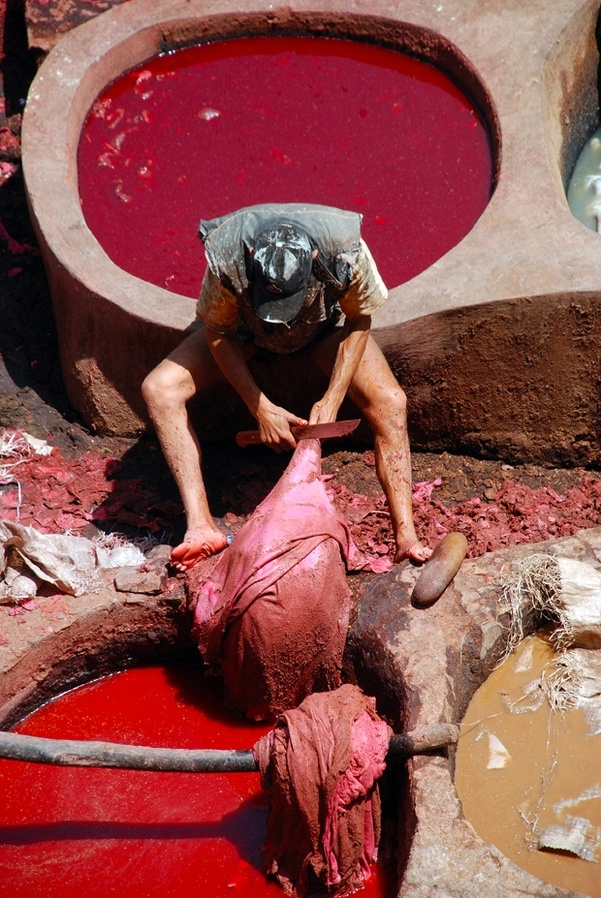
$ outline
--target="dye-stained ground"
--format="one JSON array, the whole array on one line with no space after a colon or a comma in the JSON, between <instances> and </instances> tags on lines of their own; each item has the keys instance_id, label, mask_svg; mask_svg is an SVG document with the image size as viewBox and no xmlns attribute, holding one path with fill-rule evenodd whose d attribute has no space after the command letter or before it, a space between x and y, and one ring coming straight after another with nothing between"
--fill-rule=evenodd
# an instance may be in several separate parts
<instances>
[{"instance_id":1,"label":"dye-stained ground","mask_svg":"<svg viewBox=\"0 0 601 898\"><path fill-rule=\"evenodd\" d=\"M46 278L27 210L20 161L20 119L30 80L36 72L36 54L29 50L23 4L17 0L0 0L0 260L0 518L18 519L45 532L68 530L90 534L96 529L124 532L128 536L149 536L173 544L182 537L184 522L178 496L153 436L131 439L102 437L89 432L69 404L62 382L57 341ZM565 536L601 523L601 471L549 469L529 464L510 464L511 459L477 459L446 453L441 455L413 452L415 518L420 535L431 545L452 529L466 534L471 557L505 546ZM386 558L391 547L391 530L369 447L350 444L324 444L324 472L335 475L329 483L351 524L356 542L372 556ZM213 512L230 532L236 530L280 475L288 459L261 448L241 450L234 445L206 446L205 471ZM36 455L18 439L22 431L47 441L54 449L51 455Z\"/></svg>"}]
</instances>

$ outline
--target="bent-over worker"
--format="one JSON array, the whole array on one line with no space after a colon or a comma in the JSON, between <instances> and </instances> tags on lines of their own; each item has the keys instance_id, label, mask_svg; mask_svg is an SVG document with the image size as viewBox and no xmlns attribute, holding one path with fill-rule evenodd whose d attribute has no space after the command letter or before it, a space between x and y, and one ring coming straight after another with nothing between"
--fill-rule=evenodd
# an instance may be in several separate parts
<instances>
[{"instance_id":1,"label":"bent-over worker","mask_svg":"<svg viewBox=\"0 0 601 898\"><path fill-rule=\"evenodd\" d=\"M245 208L199 225L208 263L196 311L204 326L194 331L144 379L142 390L154 427L183 502L187 526L183 542L172 550L171 563L181 571L224 549L228 543L211 516L201 470L201 447L188 415L187 402L198 392L226 377L256 419L262 442L277 450L296 447L290 425L333 423L347 393L371 425L374 436L376 471L388 503L396 546L395 563L407 558L419 564L429 558L430 550L419 541L413 524L410 451L407 431L406 398L370 332L371 314L387 300L387 291L360 232L361 215L320 205L264 204ZM301 352L330 378L325 394L312 406L308 421L271 401L255 382L247 363L259 348L278 354Z\"/></svg>"}]
</instances>

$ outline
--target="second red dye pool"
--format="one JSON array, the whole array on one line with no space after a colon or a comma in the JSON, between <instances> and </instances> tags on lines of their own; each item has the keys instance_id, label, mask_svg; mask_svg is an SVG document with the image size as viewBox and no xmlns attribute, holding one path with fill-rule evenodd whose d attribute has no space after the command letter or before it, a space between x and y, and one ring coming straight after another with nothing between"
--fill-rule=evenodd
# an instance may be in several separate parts
<instances>
[{"instance_id":1,"label":"second red dye pool","mask_svg":"<svg viewBox=\"0 0 601 898\"><path fill-rule=\"evenodd\" d=\"M492 181L492 159L486 128L472 102L444 74L430 65L394 51L355 41L325 38L269 37L219 41L159 56L120 78L98 98L83 129L78 160L80 199L89 228L115 264L143 279L189 297L197 297L206 262L196 230L200 221L260 202L320 202L364 214L363 234L389 287L399 285L427 268L459 242L470 231L489 201Z\"/></svg>"},{"instance_id":2,"label":"second red dye pool","mask_svg":"<svg viewBox=\"0 0 601 898\"><path fill-rule=\"evenodd\" d=\"M188 774L57 767L0 760L0 880L5 895L14 898L183 898L283 898L283 890L260 873L259 866L268 812L258 773ZM142 745L187 748L250 748L269 727L245 722L221 706L221 682L205 680L198 668L152 667L124 671L69 692L41 708L16 728L19 732L52 738L91 739ZM361 892L362 898L384 898L392 893L379 866Z\"/></svg>"}]
</instances>

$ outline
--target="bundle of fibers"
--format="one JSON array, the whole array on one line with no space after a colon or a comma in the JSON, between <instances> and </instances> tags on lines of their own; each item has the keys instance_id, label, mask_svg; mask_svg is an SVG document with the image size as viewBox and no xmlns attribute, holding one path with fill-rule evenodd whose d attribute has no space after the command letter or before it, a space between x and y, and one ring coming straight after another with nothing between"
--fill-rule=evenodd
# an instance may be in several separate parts
<instances>
[{"instance_id":1,"label":"bundle of fibers","mask_svg":"<svg viewBox=\"0 0 601 898\"><path fill-rule=\"evenodd\" d=\"M370 874L370 864L376 860L380 831L380 803L378 780L384 771L391 730L376 714L374 698L365 696L357 686L345 685L329 693L316 693L305 699L300 706L280 716L272 730L254 745L254 753L261 772L261 783L268 796L270 807L263 861L263 872L276 878L287 894L302 896L318 893L342 895L357 889Z\"/></svg>"},{"instance_id":2,"label":"bundle of fibers","mask_svg":"<svg viewBox=\"0 0 601 898\"><path fill-rule=\"evenodd\" d=\"M220 555L211 572L194 595L192 606L195 610L193 633L205 662L223 673L225 704L253 719L275 720L279 713L294 707L314 691L326 691L340 687L342 658L348 627L351 597L346 578L345 562L355 551L346 523L332 506L321 477L321 446L317 439L300 440L290 463L280 480L236 535L232 545Z\"/></svg>"},{"instance_id":3,"label":"bundle of fibers","mask_svg":"<svg viewBox=\"0 0 601 898\"><path fill-rule=\"evenodd\" d=\"M557 655L549 670L544 670L541 685L544 693L547 697L552 709L563 711L579 707L583 709L585 719L590 735L598 735L601 731L601 652L596 650L573 648L562 651Z\"/></svg>"},{"instance_id":4,"label":"bundle of fibers","mask_svg":"<svg viewBox=\"0 0 601 898\"><path fill-rule=\"evenodd\" d=\"M524 638L524 622L533 616L536 622L552 620L557 623L550 638L554 648L559 651L572 647L591 649L601 648L601 572L587 563L570 558L536 553L513 565L503 584L503 601L508 605L510 612L510 625L508 653Z\"/></svg>"},{"instance_id":5,"label":"bundle of fibers","mask_svg":"<svg viewBox=\"0 0 601 898\"><path fill-rule=\"evenodd\" d=\"M587 713L598 718L599 708L595 698L599 678L598 651L601 647L601 572L587 563L570 558L539 553L532 555L513 565L504 583L503 596L510 610L509 638L505 658L524 637L525 623L529 619L535 624L554 623L549 639L556 653L543 672L540 685L553 711L561 711L583 704Z\"/></svg>"}]
</instances>

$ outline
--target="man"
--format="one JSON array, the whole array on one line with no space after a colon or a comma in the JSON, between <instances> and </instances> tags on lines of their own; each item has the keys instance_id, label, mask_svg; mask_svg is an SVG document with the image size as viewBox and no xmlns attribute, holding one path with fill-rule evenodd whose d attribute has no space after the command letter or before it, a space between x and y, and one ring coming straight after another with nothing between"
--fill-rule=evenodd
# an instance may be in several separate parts
<instances>
[{"instance_id":1,"label":"man","mask_svg":"<svg viewBox=\"0 0 601 898\"><path fill-rule=\"evenodd\" d=\"M226 377L257 420L262 442L277 450L296 447L290 426L333 422L347 393L369 422L374 433L376 471L388 502L396 545L395 563L407 558L420 564L432 554L416 536L412 515L410 455L406 419L406 398L370 332L371 314L387 300L387 291L360 233L361 215L319 205L266 204L246 208L199 225L208 263L196 312L204 325L194 332L147 376L141 388L166 459L182 497L187 524L184 541L171 552L171 563L181 571L224 549L228 542L211 517L201 471L201 449L187 412L187 402L198 392ZM277 353L302 352L330 378L325 394L312 407L308 421L273 403L257 385L246 363L259 348Z\"/></svg>"}]
</instances>

